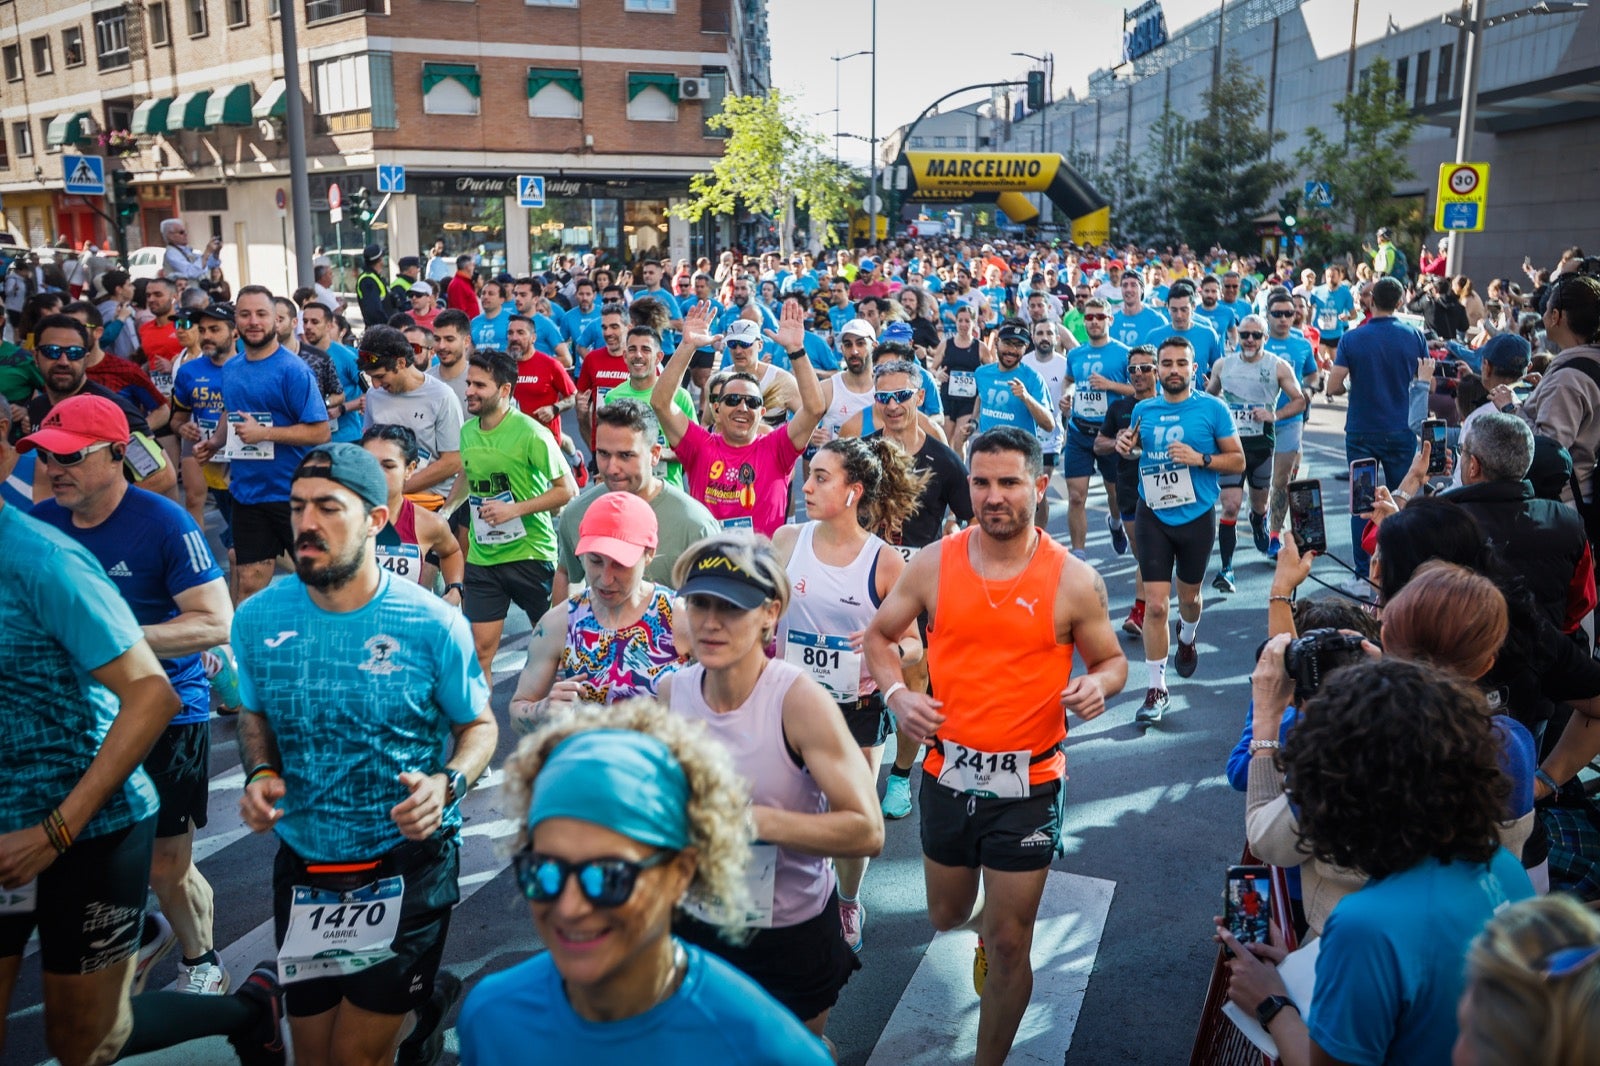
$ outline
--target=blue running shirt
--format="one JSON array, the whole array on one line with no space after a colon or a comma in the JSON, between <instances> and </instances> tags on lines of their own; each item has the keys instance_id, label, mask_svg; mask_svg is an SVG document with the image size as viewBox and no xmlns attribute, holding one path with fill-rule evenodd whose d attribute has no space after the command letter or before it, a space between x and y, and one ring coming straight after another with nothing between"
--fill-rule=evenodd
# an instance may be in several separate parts
<instances>
[{"instance_id":1,"label":"blue running shirt","mask_svg":"<svg viewBox=\"0 0 1600 1066\"><path fill-rule=\"evenodd\" d=\"M1101 407L1099 402L1086 403L1079 399L1084 393L1095 391L1089 382L1094 374L1098 374L1117 383L1125 384L1129 382L1128 369L1129 347L1114 340L1110 340L1097 348L1089 344L1080 344L1065 354L1068 362L1068 377L1074 384L1075 401L1071 418L1097 426L1103 422L1105 407ZM1116 394L1105 392L1102 398L1107 406L1115 400Z\"/></svg>"},{"instance_id":2,"label":"blue running shirt","mask_svg":"<svg viewBox=\"0 0 1600 1066\"><path fill-rule=\"evenodd\" d=\"M1013 426L1034 435L1037 431L1037 422L1022 400L1013 393L1008 385L1013 380L1022 381L1025 390L1037 403L1048 408L1050 404L1044 382L1036 372L1020 363L1007 373L997 362L980 365L975 372L977 392L980 402L978 433L1000 426Z\"/></svg>"},{"instance_id":3,"label":"blue running shirt","mask_svg":"<svg viewBox=\"0 0 1600 1066\"><path fill-rule=\"evenodd\" d=\"M1170 327L1170 322L1166 315L1150 306L1144 306L1137 315L1129 316L1119 307L1112 317L1108 336L1129 348L1147 342L1148 335L1164 327Z\"/></svg>"},{"instance_id":4,"label":"blue running shirt","mask_svg":"<svg viewBox=\"0 0 1600 1066\"><path fill-rule=\"evenodd\" d=\"M1237 435L1229 409L1220 399L1200 391L1191 391L1190 397L1179 403L1168 402L1163 391L1136 404L1130 418L1139 425L1140 444L1144 450L1140 460L1140 495L1150 507L1144 475L1157 471L1170 463L1168 449L1171 444L1181 442L1203 453L1216 454L1219 450L1217 441ZM1151 510L1166 525L1182 525L1212 511L1220 495L1219 475L1212 469L1197 465L1185 467L1194 489L1195 502Z\"/></svg>"}]
</instances>

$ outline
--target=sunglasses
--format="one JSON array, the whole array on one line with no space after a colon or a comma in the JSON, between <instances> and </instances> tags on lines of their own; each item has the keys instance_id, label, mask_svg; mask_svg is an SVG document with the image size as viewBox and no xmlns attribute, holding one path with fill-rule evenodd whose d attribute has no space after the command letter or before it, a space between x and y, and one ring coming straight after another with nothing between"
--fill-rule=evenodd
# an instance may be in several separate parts
<instances>
[{"instance_id":1,"label":"sunglasses","mask_svg":"<svg viewBox=\"0 0 1600 1066\"><path fill-rule=\"evenodd\" d=\"M1546 956L1537 969L1540 974L1546 981L1568 977L1585 969L1600 958L1600 946L1590 945L1559 949Z\"/></svg>"},{"instance_id":2,"label":"sunglasses","mask_svg":"<svg viewBox=\"0 0 1600 1066\"><path fill-rule=\"evenodd\" d=\"M1154 372L1155 368L1153 364L1145 364L1141 365L1129 365L1127 369L1129 373L1139 373Z\"/></svg>"},{"instance_id":3,"label":"sunglasses","mask_svg":"<svg viewBox=\"0 0 1600 1066\"><path fill-rule=\"evenodd\" d=\"M1112 316L1096 313L1098 314L1085 314L1083 317L1085 321L1103 321L1107 320Z\"/></svg>"},{"instance_id":4,"label":"sunglasses","mask_svg":"<svg viewBox=\"0 0 1600 1066\"><path fill-rule=\"evenodd\" d=\"M186 330L194 328L197 320L194 316L182 315L184 316L175 316L172 320L173 324L176 329Z\"/></svg>"},{"instance_id":5,"label":"sunglasses","mask_svg":"<svg viewBox=\"0 0 1600 1066\"><path fill-rule=\"evenodd\" d=\"M49 463L62 467L71 467L81 464L91 453L113 447L109 442L100 442L71 452L63 453L53 452L38 447L36 451L40 460Z\"/></svg>"},{"instance_id":6,"label":"sunglasses","mask_svg":"<svg viewBox=\"0 0 1600 1066\"><path fill-rule=\"evenodd\" d=\"M517 880L526 899L533 902L552 903L560 897L569 878L575 875L582 895L594 906L613 909L629 901L640 873L669 861L674 852L659 852L640 863L619 859L598 859L576 864L527 850L516 854L513 861Z\"/></svg>"},{"instance_id":7,"label":"sunglasses","mask_svg":"<svg viewBox=\"0 0 1600 1066\"><path fill-rule=\"evenodd\" d=\"M725 394L718 397L717 402L730 408L736 408L742 405L753 411L761 409L765 403L761 397L741 393L739 394Z\"/></svg>"},{"instance_id":8,"label":"sunglasses","mask_svg":"<svg viewBox=\"0 0 1600 1066\"><path fill-rule=\"evenodd\" d=\"M753 342L730 341L726 341L725 346L731 349L744 350L753 347Z\"/></svg>"},{"instance_id":9,"label":"sunglasses","mask_svg":"<svg viewBox=\"0 0 1600 1066\"><path fill-rule=\"evenodd\" d=\"M1263 339L1264 333L1260 331L1250 331L1240 330L1237 335L1241 338L1246 339Z\"/></svg>"},{"instance_id":10,"label":"sunglasses","mask_svg":"<svg viewBox=\"0 0 1600 1066\"><path fill-rule=\"evenodd\" d=\"M886 406L892 404L906 404L915 396L917 389L907 389L874 392L876 402Z\"/></svg>"},{"instance_id":11,"label":"sunglasses","mask_svg":"<svg viewBox=\"0 0 1600 1066\"><path fill-rule=\"evenodd\" d=\"M64 346L60 345L41 345L36 349L37 353L47 361L52 362L59 360L63 357L72 362L82 361L86 357L87 348L81 345Z\"/></svg>"},{"instance_id":12,"label":"sunglasses","mask_svg":"<svg viewBox=\"0 0 1600 1066\"><path fill-rule=\"evenodd\" d=\"M1288 311L1273 311L1269 312L1270 317L1275 318L1290 318L1294 317L1295 312L1292 310Z\"/></svg>"},{"instance_id":13,"label":"sunglasses","mask_svg":"<svg viewBox=\"0 0 1600 1066\"><path fill-rule=\"evenodd\" d=\"M409 298L414 300L432 296L432 293L413 292L409 294Z\"/></svg>"}]
</instances>

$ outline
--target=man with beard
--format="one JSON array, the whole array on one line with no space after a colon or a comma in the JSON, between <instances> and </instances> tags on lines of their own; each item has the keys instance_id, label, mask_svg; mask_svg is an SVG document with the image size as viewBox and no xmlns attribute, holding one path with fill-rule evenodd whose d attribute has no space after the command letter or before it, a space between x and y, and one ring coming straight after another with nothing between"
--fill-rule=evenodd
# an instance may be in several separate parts
<instances>
[{"instance_id":1,"label":"man with beard","mask_svg":"<svg viewBox=\"0 0 1600 1066\"><path fill-rule=\"evenodd\" d=\"M1199 285L1200 305L1193 308L1193 314L1200 316L1211 324L1217 336L1223 340L1225 347L1230 348L1237 345L1236 329L1238 320L1232 308L1220 302L1221 282L1213 275L1206 275Z\"/></svg>"},{"instance_id":2,"label":"man with beard","mask_svg":"<svg viewBox=\"0 0 1600 1066\"><path fill-rule=\"evenodd\" d=\"M969 487L977 524L925 548L914 557L864 633L867 666L902 728L915 742L928 744L919 800L929 918L940 932L966 927L979 933L972 977L979 996L977 1064L996 1066L1005 1060L1032 992L1031 944L1033 925L1051 863L1061 852L1065 765L1066 711L1092 721L1124 684L1128 668L1110 624L1105 587L1099 575L1034 525L1034 514L1048 484L1036 436L1019 427L1003 427L977 436L971 445ZM928 667L939 683L941 699L913 691L906 684L896 641L925 613L928 619ZM1088 667L1083 676L1072 676L1074 651Z\"/></svg>"},{"instance_id":3,"label":"man with beard","mask_svg":"<svg viewBox=\"0 0 1600 1066\"><path fill-rule=\"evenodd\" d=\"M491 757L498 737L485 676L474 659L470 635L456 611L414 582L400 580L377 565L374 540L389 520L387 483L379 460L358 446L340 443L313 447L291 472L290 500L297 579L280 582L240 608L232 628L246 713L239 718L239 747L247 778L239 810L254 832L276 831L280 844L273 868L274 925L296 1058L306 1062L434 1062L438 1056L444 1016L460 993L460 981L438 968L458 890L460 803ZM322 921L324 909L365 903L362 921ZM256 317L242 327L249 360ZM264 333L268 301L241 293L240 301L260 302Z\"/></svg>"},{"instance_id":4,"label":"man with beard","mask_svg":"<svg viewBox=\"0 0 1600 1066\"><path fill-rule=\"evenodd\" d=\"M1023 357L1022 365L1034 371L1045 384L1049 410L1059 411L1068 367L1066 358L1056 350L1057 339L1066 333L1052 320L1036 320L1031 323L1032 347ZM1040 431L1039 437L1047 474L1053 475L1062 449L1063 435L1059 418L1049 431ZM1043 526L1048 524L1046 511L1038 523Z\"/></svg>"},{"instance_id":5,"label":"man with beard","mask_svg":"<svg viewBox=\"0 0 1600 1066\"><path fill-rule=\"evenodd\" d=\"M580 349L580 339L593 328L598 328L600 320L600 310L596 304L597 289L592 279L580 277L575 284L575 306L561 313L559 323L564 340L574 350Z\"/></svg>"},{"instance_id":6,"label":"man with beard","mask_svg":"<svg viewBox=\"0 0 1600 1066\"><path fill-rule=\"evenodd\" d=\"M1169 288L1166 307L1171 322L1161 324L1145 335L1141 343L1153 347L1158 346L1170 336L1179 336L1189 341L1195 353L1195 381L1203 382L1215 364L1224 354L1221 342L1209 319L1203 317L1196 319L1193 284L1186 280L1180 280Z\"/></svg>"},{"instance_id":7,"label":"man with beard","mask_svg":"<svg viewBox=\"0 0 1600 1066\"><path fill-rule=\"evenodd\" d=\"M623 400L635 401L648 413L651 396L658 380L661 356L660 342L655 332L647 326L633 326L627 334L625 356L629 371L629 379L626 383L613 387L606 396L604 406ZM669 484L680 491L686 489L683 467L657 426L657 443L660 448L656 471ZM674 392L673 403L688 419L695 419L694 403L686 390L680 386Z\"/></svg>"},{"instance_id":8,"label":"man with beard","mask_svg":"<svg viewBox=\"0 0 1600 1066\"><path fill-rule=\"evenodd\" d=\"M445 308L436 318L434 328L436 365L429 368L427 374L445 383L455 393L465 413L467 359L471 352L470 323L464 313Z\"/></svg>"},{"instance_id":9,"label":"man with beard","mask_svg":"<svg viewBox=\"0 0 1600 1066\"><path fill-rule=\"evenodd\" d=\"M1298 475L1305 423L1304 404L1297 407L1295 413L1285 413L1293 394L1285 390L1277 399L1277 420L1273 426L1275 437L1271 488L1273 503L1268 529L1270 534L1264 549L1271 560L1275 560L1281 543L1278 536L1287 510L1287 487L1291 479ZM1320 371L1312 343L1292 327L1295 315L1292 297L1280 287L1267 296L1266 336L1261 344L1265 351L1287 363L1305 393L1318 382ZM1239 328L1241 347L1244 342L1242 324ZM1363 584L1356 586L1361 593L1368 587ZM1258 536L1257 548L1263 547Z\"/></svg>"},{"instance_id":10,"label":"man with beard","mask_svg":"<svg viewBox=\"0 0 1600 1066\"><path fill-rule=\"evenodd\" d=\"M818 447L841 435L841 428L855 416L873 404L872 354L876 333L864 319L852 319L841 328L837 342L843 361L843 369L820 384L826 411L817 431L812 436L811 447Z\"/></svg>"},{"instance_id":11,"label":"man with beard","mask_svg":"<svg viewBox=\"0 0 1600 1066\"><path fill-rule=\"evenodd\" d=\"M274 297L275 327L279 344L290 352L298 356L312 371L329 414L331 434L333 422L343 410L343 393L332 357L324 350L304 339L297 331L301 310L286 297Z\"/></svg>"},{"instance_id":12,"label":"man with beard","mask_svg":"<svg viewBox=\"0 0 1600 1066\"><path fill-rule=\"evenodd\" d=\"M589 349L585 355L576 385L576 408L580 432L593 450L593 411L603 404L606 394L611 388L626 382L629 376L624 351L629 320L626 309L620 302L605 304L601 314L601 331L604 346Z\"/></svg>"},{"instance_id":13,"label":"man with beard","mask_svg":"<svg viewBox=\"0 0 1600 1066\"><path fill-rule=\"evenodd\" d=\"M181 443L181 455L185 461L193 458L195 445L215 433L226 412L222 384L228 365L237 355L232 305L215 303L198 314L197 329L203 358L191 359L180 366L174 377L172 426ZM233 563L232 509L226 457L218 455L209 463L199 464L208 491L224 523L222 542L230 557L230 591L236 583L236 567Z\"/></svg>"},{"instance_id":14,"label":"man with beard","mask_svg":"<svg viewBox=\"0 0 1600 1066\"><path fill-rule=\"evenodd\" d=\"M195 444L195 457L204 463L228 447L231 466L234 544L238 573L238 595L241 602L267 586L279 555L294 550L289 503L290 480L307 448L329 441L330 427L327 407L310 367L280 343L272 294L264 286L242 286L235 304L235 327L245 346L244 358L233 362L223 379L223 397L227 416L214 435Z\"/></svg>"},{"instance_id":15,"label":"man with beard","mask_svg":"<svg viewBox=\"0 0 1600 1066\"><path fill-rule=\"evenodd\" d=\"M1140 447L1140 501L1135 520L1138 563L1146 594L1145 620L1142 629L1149 681L1145 699L1135 718L1136 724L1147 727L1159 721L1169 704L1165 672L1169 637L1167 627L1174 570L1177 577L1180 618L1177 634L1176 668L1181 678L1192 676L1198 664L1197 631L1202 609L1202 583L1215 539L1215 506L1220 494L1219 475L1242 473L1245 465L1244 452L1227 406L1213 396L1193 390L1194 370L1192 346L1176 337L1157 349L1157 372L1161 387L1157 395L1134 406L1130 427L1117 436L1117 452L1129 459Z\"/></svg>"},{"instance_id":16,"label":"man with beard","mask_svg":"<svg viewBox=\"0 0 1600 1066\"><path fill-rule=\"evenodd\" d=\"M184 349L177 337L173 317L178 305L173 283L164 279L151 279L147 282L145 307L154 317L138 328L139 346L143 351L147 361L153 363L156 359L171 360Z\"/></svg>"},{"instance_id":17,"label":"man with beard","mask_svg":"<svg viewBox=\"0 0 1600 1066\"><path fill-rule=\"evenodd\" d=\"M364 385L355 349L338 341L338 333L331 313L321 304L312 301L301 310L301 322L304 339L308 345L326 353L334 368L338 386L337 392L329 404L332 441L351 443L359 440L363 428ZM374 321L365 328L371 329L383 323Z\"/></svg>"},{"instance_id":18,"label":"man with beard","mask_svg":"<svg viewBox=\"0 0 1600 1066\"><path fill-rule=\"evenodd\" d=\"M554 313L554 306L550 304L537 304L542 295L538 280L532 277L525 277L514 282L511 290L515 316L523 316L530 321L533 334L532 346L547 354L553 355L564 368L570 368L573 364L571 352L555 319L549 314L540 313L539 306L545 306ZM507 350L509 350L509 328L508 324Z\"/></svg>"},{"instance_id":19,"label":"man with beard","mask_svg":"<svg viewBox=\"0 0 1600 1066\"><path fill-rule=\"evenodd\" d=\"M753 306L760 317L759 325L764 330L775 330L778 325L771 312L755 298L754 284L748 276L740 276L733 281L731 302L723 310L713 331L717 333L726 333L733 322L743 317L746 309Z\"/></svg>"},{"instance_id":20,"label":"man with beard","mask_svg":"<svg viewBox=\"0 0 1600 1066\"><path fill-rule=\"evenodd\" d=\"M491 350L473 353L469 361L467 389L467 421L461 433L463 471L442 511L448 514L465 499L469 510L464 608L484 676L492 679L492 665L510 605L514 602L532 618L540 618L549 607L556 554L553 514L578 493L573 475L554 436L533 417L517 409L512 396L518 376L516 363L508 353Z\"/></svg>"},{"instance_id":21,"label":"man with beard","mask_svg":"<svg viewBox=\"0 0 1600 1066\"><path fill-rule=\"evenodd\" d=\"M1043 380L1032 370L1022 365L1022 358L1033 342L1028 327L1018 320L1008 320L997 329L995 345L997 362L981 365L975 372L977 394L975 402L973 422L979 434L1000 426L1011 426L1032 434L1054 430L1055 422Z\"/></svg>"},{"instance_id":22,"label":"man with beard","mask_svg":"<svg viewBox=\"0 0 1600 1066\"><path fill-rule=\"evenodd\" d=\"M1128 348L1143 342L1151 332L1170 325L1166 315L1144 303L1144 284L1139 274L1131 269L1122 274L1120 285L1122 302L1112 319L1110 330L1111 337Z\"/></svg>"},{"instance_id":23,"label":"man with beard","mask_svg":"<svg viewBox=\"0 0 1600 1066\"><path fill-rule=\"evenodd\" d=\"M462 409L447 385L424 374L413 365L409 344L395 328L378 325L368 328L361 338L360 365L374 386L366 399L363 430L379 425L402 425L413 431L421 457L416 470L405 480L402 491L416 503L433 510L443 503L460 471Z\"/></svg>"},{"instance_id":24,"label":"man with beard","mask_svg":"<svg viewBox=\"0 0 1600 1066\"><path fill-rule=\"evenodd\" d=\"M563 365L552 356L536 348L536 326L530 317L518 314L511 317L507 330L507 352L517 361L518 377L514 398L518 408L545 426L562 446L570 462L577 460L576 453L563 438L560 423L560 414L574 406L576 387Z\"/></svg>"}]
</instances>

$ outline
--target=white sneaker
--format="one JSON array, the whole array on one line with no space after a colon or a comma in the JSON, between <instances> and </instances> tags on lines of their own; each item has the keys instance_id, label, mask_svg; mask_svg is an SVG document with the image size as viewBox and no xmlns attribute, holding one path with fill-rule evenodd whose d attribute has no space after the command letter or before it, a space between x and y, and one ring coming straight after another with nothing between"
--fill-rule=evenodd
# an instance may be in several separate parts
<instances>
[{"instance_id":1,"label":"white sneaker","mask_svg":"<svg viewBox=\"0 0 1600 1066\"><path fill-rule=\"evenodd\" d=\"M135 974L131 990L133 994L142 993L151 968L175 948L177 941L176 935L167 919L157 910L148 915L149 920L153 921L158 931L157 936L147 944L142 944L138 952Z\"/></svg>"},{"instance_id":2,"label":"white sneaker","mask_svg":"<svg viewBox=\"0 0 1600 1066\"><path fill-rule=\"evenodd\" d=\"M1351 573L1339 586L1340 590L1346 594L1366 602L1372 602L1375 597L1375 590L1370 581L1363 577Z\"/></svg>"},{"instance_id":3,"label":"white sneaker","mask_svg":"<svg viewBox=\"0 0 1600 1066\"><path fill-rule=\"evenodd\" d=\"M839 909L843 939L853 952L861 951L865 911L864 905L858 901L846 901L842 899L839 902Z\"/></svg>"},{"instance_id":4,"label":"white sneaker","mask_svg":"<svg viewBox=\"0 0 1600 1066\"><path fill-rule=\"evenodd\" d=\"M179 962L179 973L176 989L179 993L201 995L222 995L230 989L230 978L225 968L218 962L202 962L192 967Z\"/></svg>"}]
</instances>

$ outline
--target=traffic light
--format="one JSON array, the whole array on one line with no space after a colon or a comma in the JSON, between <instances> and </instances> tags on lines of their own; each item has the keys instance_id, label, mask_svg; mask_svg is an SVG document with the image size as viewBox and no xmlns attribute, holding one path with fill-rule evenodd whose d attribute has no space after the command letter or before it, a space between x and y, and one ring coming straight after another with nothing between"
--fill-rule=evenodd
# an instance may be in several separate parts
<instances>
[{"instance_id":1,"label":"traffic light","mask_svg":"<svg viewBox=\"0 0 1600 1066\"><path fill-rule=\"evenodd\" d=\"M1296 212L1299 205L1299 196L1291 192L1281 196L1278 204L1281 219L1282 227L1286 234L1292 234L1296 228L1297 224Z\"/></svg>"},{"instance_id":2,"label":"traffic light","mask_svg":"<svg viewBox=\"0 0 1600 1066\"><path fill-rule=\"evenodd\" d=\"M127 226L137 218L139 210L136 194L133 189L133 174L123 170L114 170L112 174L112 212L120 225Z\"/></svg>"},{"instance_id":3,"label":"traffic light","mask_svg":"<svg viewBox=\"0 0 1600 1066\"><path fill-rule=\"evenodd\" d=\"M1026 93L1027 108L1031 111L1037 111L1042 109L1044 105L1044 72L1036 70L1028 72L1027 76Z\"/></svg>"},{"instance_id":4,"label":"traffic light","mask_svg":"<svg viewBox=\"0 0 1600 1066\"><path fill-rule=\"evenodd\" d=\"M371 203L369 190L365 187L360 187L351 195L349 202L353 218L364 230L370 228L374 215Z\"/></svg>"}]
</instances>

